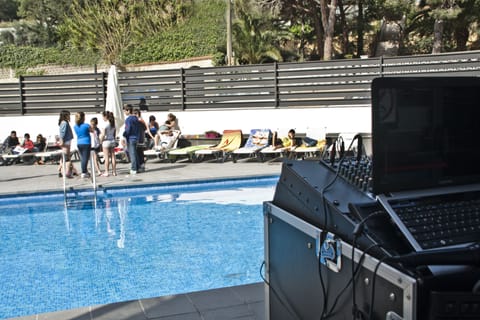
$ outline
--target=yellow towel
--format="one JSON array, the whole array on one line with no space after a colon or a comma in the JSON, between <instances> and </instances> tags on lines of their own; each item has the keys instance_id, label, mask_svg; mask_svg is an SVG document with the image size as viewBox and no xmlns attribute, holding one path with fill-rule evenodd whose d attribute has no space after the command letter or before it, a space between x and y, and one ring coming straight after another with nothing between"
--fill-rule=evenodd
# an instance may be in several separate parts
<instances>
[{"instance_id":1,"label":"yellow towel","mask_svg":"<svg viewBox=\"0 0 480 320\"><path fill-rule=\"evenodd\" d=\"M240 148L242 141L242 131L240 130L224 130L223 133L222 138L220 142L217 146L212 147L211 149L220 150L226 152L230 152L239 148Z\"/></svg>"}]
</instances>

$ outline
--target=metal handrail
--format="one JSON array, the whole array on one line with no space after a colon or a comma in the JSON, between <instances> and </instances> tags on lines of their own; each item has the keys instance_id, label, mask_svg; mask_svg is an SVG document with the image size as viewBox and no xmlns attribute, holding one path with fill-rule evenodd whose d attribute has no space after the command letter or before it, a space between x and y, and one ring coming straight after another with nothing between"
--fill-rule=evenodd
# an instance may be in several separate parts
<instances>
[{"instance_id":1,"label":"metal handrail","mask_svg":"<svg viewBox=\"0 0 480 320\"><path fill-rule=\"evenodd\" d=\"M91 150L90 160L91 166L92 178L93 190L95 191L97 190L96 179L96 175L94 159L94 155L95 151L93 150ZM96 192L95 194L95 199L96 197Z\"/></svg>"},{"instance_id":2,"label":"metal handrail","mask_svg":"<svg viewBox=\"0 0 480 320\"><path fill-rule=\"evenodd\" d=\"M66 166L66 155L64 151L62 151L62 164L63 170L62 174L63 182L64 200L64 204L66 208L67 206L67 201L66 184L66 171L67 173Z\"/></svg>"}]
</instances>

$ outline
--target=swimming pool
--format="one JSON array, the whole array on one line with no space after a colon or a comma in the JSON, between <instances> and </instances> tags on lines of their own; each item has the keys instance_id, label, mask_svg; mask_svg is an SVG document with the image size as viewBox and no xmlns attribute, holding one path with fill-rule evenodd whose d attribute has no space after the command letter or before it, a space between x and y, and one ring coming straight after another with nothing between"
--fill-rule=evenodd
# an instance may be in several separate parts
<instances>
[{"instance_id":1,"label":"swimming pool","mask_svg":"<svg viewBox=\"0 0 480 320\"><path fill-rule=\"evenodd\" d=\"M123 189L100 190L95 195L90 191L69 191L67 205L65 207L63 194L53 193L0 198L0 274L3 288L0 292L0 318L14 317L94 305L251 283L261 281L259 270L263 259L263 215L262 202L272 199L277 177L266 177L261 179L244 179L186 184L173 184Z\"/></svg>"}]
</instances>

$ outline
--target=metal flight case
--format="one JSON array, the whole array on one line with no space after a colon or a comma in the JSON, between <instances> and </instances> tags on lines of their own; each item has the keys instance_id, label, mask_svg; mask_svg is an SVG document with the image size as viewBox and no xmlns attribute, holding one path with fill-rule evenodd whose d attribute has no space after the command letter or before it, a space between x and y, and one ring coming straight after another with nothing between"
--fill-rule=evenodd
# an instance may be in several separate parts
<instances>
[{"instance_id":1,"label":"metal flight case","mask_svg":"<svg viewBox=\"0 0 480 320\"><path fill-rule=\"evenodd\" d=\"M276 206L270 202L265 202L264 208L265 252L265 280L270 285L266 287L266 305L267 319L281 320L300 319L304 320L313 319L328 319L368 319L371 307L374 319L415 319L417 286L415 279L381 262L370 255L358 249L354 250L355 271L355 283L352 287L352 246L331 234ZM369 303L373 294L374 304ZM352 301L356 304L355 313ZM376 290L371 293L374 284Z\"/></svg>"}]
</instances>

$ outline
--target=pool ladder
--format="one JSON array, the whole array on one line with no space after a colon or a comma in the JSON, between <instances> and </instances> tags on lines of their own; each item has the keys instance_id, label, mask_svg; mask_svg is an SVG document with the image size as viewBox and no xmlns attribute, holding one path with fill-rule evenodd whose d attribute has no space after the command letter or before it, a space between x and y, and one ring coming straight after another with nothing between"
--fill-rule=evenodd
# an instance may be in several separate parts
<instances>
[{"instance_id":1,"label":"pool ladder","mask_svg":"<svg viewBox=\"0 0 480 320\"><path fill-rule=\"evenodd\" d=\"M63 182L64 202L65 206L67 206L67 196L66 175L66 171L67 173L66 166L66 156L64 152L62 152L62 158L63 172L62 176L63 178ZM96 152L92 150L90 160L91 168L92 176L91 174L92 180L92 185L94 192L95 202L97 197L96 190L97 192L96 174L93 153Z\"/></svg>"}]
</instances>

